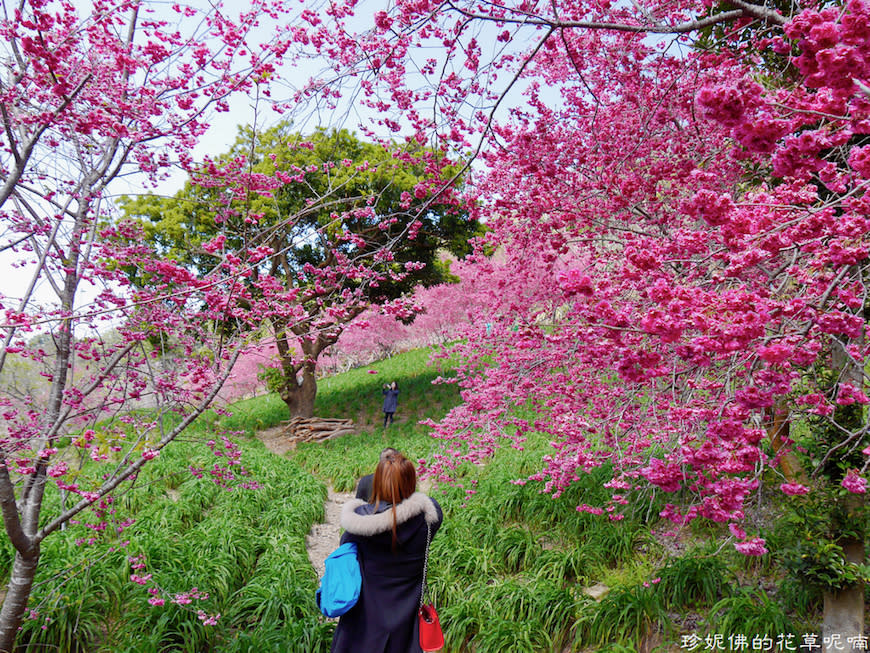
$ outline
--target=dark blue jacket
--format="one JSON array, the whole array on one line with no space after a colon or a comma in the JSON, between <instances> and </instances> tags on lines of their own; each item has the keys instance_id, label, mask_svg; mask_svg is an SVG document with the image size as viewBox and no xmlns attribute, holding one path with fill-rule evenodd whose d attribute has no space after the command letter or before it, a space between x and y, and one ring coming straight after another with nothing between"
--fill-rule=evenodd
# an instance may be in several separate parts
<instances>
[{"instance_id":1,"label":"dark blue jacket","mask_svg":"<svg viewBox=\"0 0 870 653\"><path fill-rule=\"evenodd\" d=\"M359 600L353 608L341 617L332 642L332 653L420 653L417 615L422 587L427 522L433 538L443 520L443 514L438 502L418 492L397 505L397 544L394 551L392 544L392 513L390 504L381 504L377 507L358 499L349 500L342 509L341 525L345 530L340 543L356 541L362 577L362 586Z\"/></svg>"},{"instance_id":2,"label":"dark blue jacket","mask_svg":"<svg viewBox=\"0 0 870 653\"><path fill-rule=\"evenodd\" d=\"M358 482L357 489L356 488L355 498L363 500L367 502L371 500L373 491L373 474L369 474L362 477Z\"/></svg>"},{"instance_id":3,"label":"dark blue jacket","mask_svg":"<svg viewBox=\"0 0 870 653\"><path fill-rule=\"evenodd\" d=\"M397 398L399 393L399 389L383 389L382 392L384 396L383 408L383 412L388 413L395 413L397 408Z\"/></svg>"}]
</instances>

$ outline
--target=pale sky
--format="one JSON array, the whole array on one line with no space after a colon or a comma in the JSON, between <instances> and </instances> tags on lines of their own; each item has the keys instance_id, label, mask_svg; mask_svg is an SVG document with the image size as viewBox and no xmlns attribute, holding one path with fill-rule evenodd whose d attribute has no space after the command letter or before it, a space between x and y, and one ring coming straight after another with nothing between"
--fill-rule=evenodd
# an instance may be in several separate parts
<instances>
[{"instance_id":1,"label":"pale sky","mask_svg":"<svg viewBox=\"0 0 870 653\"><path fill-rule=\"evenodd\" d=\"M230 112L211 113L209 130L201 139L194 151L194 159L200 160L206 155L216 155L227 151L236 138L237 126L251 124L256 115L258 128L267 128L286 118L273 111L266 103L261 103L255 114L253 98L238 96L230 100ZM302 132L311 131L317 126L344 127L359 133L357 127L362 122L371 124L376 116L350 98L333 111L310 111L293 116L295 128ZM32 270L11 267L12 257L0 252L0 272L3 276L0 293L8 298L20 297L30 282ZM289 97L296 88L323 70L325 62L312 61L303 68L284 67L279 71L282 79L273 90L273 98L280 100L282 92ZM388 0L365 0L358 5L360 29L365 29L377 9L388 6ZM136 176L117 180L113 188L116 195L141 193L154 190L136 182ZM176 169L156 190L163 194L173 194L185 182L186 174ZM37 298L47 305L56 304L57 298L43 281L38 288ZM524 103L519 86L511 91L510 101L500 108L499 116L507 117L506 106ZM327 0L306 0L305 4L299 3L300 9L324 4ZM505 47L482 33L476 36L484 43L491 42L492 47ZM80 302L94 296L95 291L83 286ZM73 0L74 5L86 10L91 6L89 0ZM169 8L169 2L149 2L148 6ZM193 0L188 4L210 6L209 0ZM425 56L435 56L430 50ZM176 17L173 11L169 16Z\"/></svg>"}]
</instances>

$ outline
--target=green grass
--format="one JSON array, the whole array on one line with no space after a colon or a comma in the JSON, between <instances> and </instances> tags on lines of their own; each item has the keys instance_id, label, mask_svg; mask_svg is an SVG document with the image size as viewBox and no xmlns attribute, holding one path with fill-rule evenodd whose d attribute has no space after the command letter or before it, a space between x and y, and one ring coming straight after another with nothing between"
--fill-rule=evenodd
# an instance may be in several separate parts
<instances>
[{"instance_id":1,"label":"green grass","mask_svg":"<svg viewBox=\"0 0 870 653\"><path fill-rule=\"evenodd\" d=\"M581 617L579 631L581 640L584 644L598 647L610 643L631 644L640 649L643 639L668 626L668 618L662 595L654 585L645 586L641 584L615 588Z\"/></svg>"},{"instance_id":2,"label":"green grass","mask_svg":"<svg viewBox=\"0 0 870 653\"><path fill-rule=\"evenodd\" d=\"M322 443L301 444L284 458L269 453L254 435L287 419L286 406L273 394L235 403L230 417L208 412L177 442L143 470L132 489L116 498L117 519L135 515L137 521L120 536L104 533L93 547L76 546L76 540L93 533L76 525L47 539L32 604L40 615L24 623L21 651L164 653L169 651L239 653L328 651L334 625L320 616L313 601L317 580L305 552L305 535L322 517L327 485L350 492L359 477L374 470L381 448L392 445L413 459L428 458L441 446L418 421L441 418L460 399L455 385L432 385L433 378L450 372L426 366L430 351L419 349L320 381L315 415L354 419L357 433ZM784 574L776 557L750 564L730 548L721 553L715 545L723 526L698 523L687 533L697 545L674 557L653 534L659 510L670 497L647 495L641 507L628 506L620 523L575 510L579 504L604 505L612 492L602 486L613 474L606 465L580 477L558 499L542 492L541 482L512 483L540 470L541 458L552 451L546 439L531 432L523 450L501 449L483 466L460 466L456 481L431 491L445 509L445 522L432 544L429 583L446 634L446 653L562 653L568 651L635 651L661 640L661 650L678 648L681 634L723 632L793 632L794 623L810 633L820 598L799 584L784 582L773 597L758 590L758 579ZM238 433L244 464L262 486L259 490L223 490L207 478L195 479L186 469L191 463L204 468L216 459L201 442L225 431ZM142 555L165 599L196 586L210 597L187 606L149 606L147 588L131 582L130 555ZM382 384L396 379L401 390L395 425L382 428ZM789 540L788 526L775 520L764 528L770 542ZM8 573L12 551L6 540L0 541L0 572ZM610 590L598 603L587 596L584 589L603 582ZM203 626L195 610L222 615L216 626ZM55 506L60 497L50 492L46 501Z\"/></svg>"},{"instance_id":3,"label":"green grass","mask_svg":"<svg viewBox=\"0 0 870 653\"><path fill-rule=\"evenodd\" d=\"M451 384L431 384L441 372L427 364L431 351L427 349L413 351L320 381L315 406L316 416L354 419L358 434L320 443L301 443L293 455L294 459L319 478L328 481L337 491L352 491L358 479L375 468L380 451L387 446L393 446L413 460L427 457L439 447L428 435L429 428L417 424L424 418L440 419L459 400L457 387ZM382 385L396 379L400 389L399 402L394 424L383 429Z\"/></svg>"},{"instance_id":4,"label":"green grass","mask_svg":"<svg viewBox=\"0 0 870 653\"><path fill-rule=\"evenodd\" d=\"M400 393L396 420L400 423L416 422L420 419L444 413L458 402L458 393L455 385L449 384L432 385L432 381L441 374L448 372L427 364L432 352L430 349L419 349L374 363L368 366L323 379L319 382L315 414L325 417L364 418L361 422L362 427L380 427L382 423L382 385L394 380L398 382Z\"/></svg>"},{"instance_id":5,"label":"green grass","mask_svg":"<svg viewBox=\"0 0 870 653\"><path fill-rule=\"evenodd\" d=\"M32 605L39 608L39 618L26 620L20 640L25 651L60 650L73 652L122 651L145 653L152 651L273 650L305 652L327 650L333 626L322 619L312 599L318 582L306 555L304 538L313 524L323 519L324 484L302 470L295 462L269 453L258 440L245 441L243 462L263 487L256 490L223 490L207 478L197 479L188 472L177 475L189 462L214 460L207 448L195 442L178 442L142 471L134 487L117 500L118 519L134 514L137 521L119 537L104 534L94 546L78 546L75 541L88 532L77 525L46 540ZM152 579L146 587L131 583L128 556L142 556ZM195 587L209 596L182 607L172 604L171 597ZM149 606L147 587L159 587L166 604L160 607ZM217 626L203 626L196 613L221 614ZM70 577L62 585L50 580L57 575Z\"/></svg>"},{"instance_id":6,"label":"green grass","mask_svg":"<svg viewBox=\"0 0 870 653\"><path fill-rule=\"evenodd\" d=\"M775 639L779 633L796 633L797 631L791 619L780 604L769 596L765 591L755 588L744 587L738 588L735 593L722 599L713 606L708 620L711 632L724 633L737 633L749 635L766 635Z\"/></svg>"},{"instance_id":7,"label":"green grass","mask_svg":"<svg viewBox=\"0 0 870 653\"><path fill-rule=\"evenodd\" d=\"M713 604L721 597L728 593L730 587L736 583L736 576L722 559L697 550L685 556L669 560L657 574L661 581L656 592L661 596L665 606L670 608L708 606Z\"/></svg>"},{"instance_id":8,"label":"green grass","mask_svg":"<svg viewBox=\"0 0 870 653\"><path fill-rule=\"evenodd\" d=\"M286 405L277 394L269 394L240 401L232 405L232 415L223 418L220 423L222 429L244 433L248 437L253 437L257 431L275 426L288 418L288 411Z\"/></svg>"}]
</instances>

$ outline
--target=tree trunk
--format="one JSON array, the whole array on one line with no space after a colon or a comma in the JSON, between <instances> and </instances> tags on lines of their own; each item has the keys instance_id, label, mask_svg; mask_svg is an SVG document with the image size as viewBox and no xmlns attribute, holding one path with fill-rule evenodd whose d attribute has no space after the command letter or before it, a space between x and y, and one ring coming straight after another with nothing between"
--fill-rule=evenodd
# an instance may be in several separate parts
<instances>
[{"instance_id":1,"label":"tree trunk","mask_svg":"<svg viewBox=\"0 0 870 653\"><path fill-rule=\"evenodd\" d=\"M858 647L856 639L849 640L863 635L864 609L864 591L863 582L838 592L825 591L823 596L824 602L824 612L822 630L825 651L850 651L867 650ZM865 547L862 539L849 539L842 543L846 558L849 562L864 563Z\"/></svg>"},{"instance_id":2,"label":"tree trunk","mask_svg":"<svg viewBox=\"0 0 870 653\"><path fill-rule=\"evenodd\" d=\"M823 595L824 600L823 623L823 635L827 639L824 647L826 651L853 650L853 646L849 644L849 638L855 638L864 635L864 583L860 581L853 586L838 592L825 591ZM858 388L864 389L864 370L848 353L847 348L848 344L863 345L866 336L862 329L861 335L851 340L845 339L834 343L832 354L832 368L839 373L839 383L850 383ZM838 541L843 548L847 561L863 564L865 556L864 538L862 532L860 537L841 537ZM849 431L858 432L864 425L864 410L853 411L851 417L845 417L840 425ZM863 496L855 494L845 498L844 506L847 515L859 514ZM855 407L847 406L841 408L847 410ZM860 276L860 269L855 272Z\"/></svg>"},{"instance_id":3,"label":"tree trunk","mask_svg":"<svg viewBox=\"0 0 870 653\"><path fill-rule=\"evenodd\" d=\"M13 653L16 638L26 610L39 560L39 550L38 545L32 554L24 555L16 553L9 583L0 614L0 653Z\"/></svg>"},{"instance_id":4,"label":"tree trunk","mask_svg":"<svg viewBox=\"0 0 870 653\"><path fill-rule=\"evenodd\" d=\"M800 462L792 451L782 451L785 444L790 441L790 419L787 400L783 397L778 397L773 405L767 412L767 418L766 429L771 446L774 452L779 458L779 466L788 482L799 482L805 484L809 482L807 475Z\"/></svg>"},{"instance_id":5,"label":"tree trunk","mask_svg":"<svg viewBox=\"0 0 870 653\"><path fill-rule=\"evenodd\" d=\"M295 375L289 378L285 377L280 393L282 399L288 407L290 417L296 417L311 418L314 413L314 406L317 390L317 383L315 373L315 364L306 362L301 369L302 374L300 382Z\"/></svg>"},{"instance_id":6,"label":"tree trunk","mask_svg":"<svg viewBox=\"0 0 870 653\"><path fill-rule=\"evenodd\" d=\"M279 356L281 377L271 388L277 387L280 396L287 406L291 417L311 418L314 413L314 404L317 392L316 369L318 358L325 349L336 343L346 325L365 310L367 303L345 308L343 316L330 324L314 328L310 320L303 320L290 324L284 319L272 319L272 326ZM291 334L297 338L304 356L301 362L294 354L291 339ZM301 371L301 379L297 378Z\"/></svg>"}]
</instances>

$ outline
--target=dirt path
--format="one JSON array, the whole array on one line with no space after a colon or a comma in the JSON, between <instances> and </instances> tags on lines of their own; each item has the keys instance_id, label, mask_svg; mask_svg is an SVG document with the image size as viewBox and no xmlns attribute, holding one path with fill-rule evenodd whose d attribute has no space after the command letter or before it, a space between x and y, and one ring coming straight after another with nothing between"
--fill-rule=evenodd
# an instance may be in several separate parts
<instances>
[{"instance_id":1,"label":"dirt path","mask_svg":"<svg viewBox=\"0 0 870 653\"><path fill-rule=\"evenodd\" d=\"M325 506L325 521L319 524L315 524L306 539L306 545L309 559L319 578L323 575L325 558L338 546L340 530L339 521L342 507L347 500L353 498L353 494L341 492L335 492L332 487L328 487L328 496ZM280 436L283 427L275 427L257 433L258 437L271 452L283 456L294 447L286 439Z\"/></svg>"},{"instance_id":2,"label":"dirt path","mask_svg":"<svg viewBox=\"0 0 870 653\"><path fill-rule=\"evenodd\" d=\"M325 569L324 560L339 544L340 529L339 522L342 508L346 501L353 498L353 494L340 492L336 492L329 486L327 500L325 504L325 519L323 523L313 525L312 530L306 538L306 545L309 558L319 578L323 576Z\"/></svg>"}]
</instances>

